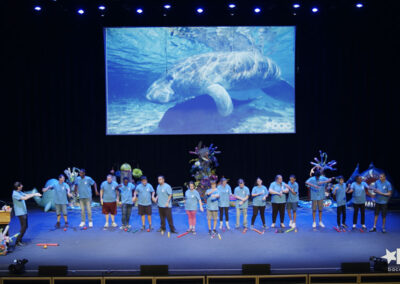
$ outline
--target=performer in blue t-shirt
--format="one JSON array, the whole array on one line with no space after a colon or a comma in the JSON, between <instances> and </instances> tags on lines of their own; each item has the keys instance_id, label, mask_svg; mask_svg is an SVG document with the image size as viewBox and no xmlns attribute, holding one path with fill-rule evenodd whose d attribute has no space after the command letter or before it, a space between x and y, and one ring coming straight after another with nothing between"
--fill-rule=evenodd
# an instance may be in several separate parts
<instances>
[{"instance_id":1,"label":"performer in blue t-shirt","mask_svg":"<svg viewBox=\"0 0 400 284\"><path fill-rule=\"evenodd\" d=\"M15 216L18 217L20 224L20 231L15 243L18 246L22 246L25 244L21 241L28 227L27 210L26 204L25 201L31 198L36 196L40 197L41 195L40 193L36 193L28 194L22 192L23 187L22 183L18 181L14 183L14 189L12 195L13 204L13 208L15 213Z\"/></svg>"},{"instance_id":2,"label":"performer in blue t-shirt","mask_svg":"<svg viewBox=\"0 0 400 284\"><path fill-rule=\"evenodd\" d=\"M337 178L340 182L334 186L333 189L333 196L334 194L336 199L337 205L337 229L339 230L343 228L347 228L346 221L346 193L347 187L345 183L344 184L344 180L343 176L338 176Z\"/></svg>"},{"instance_id":3,"label":"performer in blue t-shirt","mask_svg":"<svg viewBox=\"0 0 400 284\"><path fill-rule=\"evenodd\" d=\"M383 172L379 177L379 180L375 182L374 191L376 195L375 215L374 219L374 223L373 228L369 231L371 232L375 232L376 230L376 226L379 215L379 212L382 212L382 232L386 234L385 223L386 225L387 205L392 193L392 187L390 182L386 180L386 176Z\"/></svg>"}]
</instances>

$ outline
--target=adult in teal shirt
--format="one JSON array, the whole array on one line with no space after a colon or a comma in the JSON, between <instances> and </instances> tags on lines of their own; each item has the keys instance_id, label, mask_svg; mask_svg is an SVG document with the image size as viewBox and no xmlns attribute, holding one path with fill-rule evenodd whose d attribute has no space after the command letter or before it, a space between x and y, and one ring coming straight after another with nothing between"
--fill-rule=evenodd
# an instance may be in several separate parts
<instances>
[{"instance_id":1,"label":"adult in teal shirt","mask_svg":"<svg viewBox=\"0 0 400 284\"><path fill-rule=\"evenodd\" d=\"M14 212L16 217L18 217L20 224L20 229L19 234L15 242L16 246L22 246L25 244L21 241L28 227L28 214L26 205L25 200L27 200L31 198L36 196L40 197L41 195L40 193L36 193L28 194L22 192L23 186L21 182L18 181L14 183L14 189L12 194L13 206Z\"/></svg>"},{"instance_id":2,"label":"adult in teal shirt","mask_svg":"<svg viewBox=\"0 0 400 284\"><path fill-rule=\"evenodd\" d=\"M193 181L189 181L189 188L186 190L185 195L185 209L188 216L189 222L189 228L186 232L191 232L196 235L195 225L196 227L196 220L197 204L199 204L200 211L202 212L204 211L203 206L200 195L196 189L195 190L195 185Z\"/></svg>"},{"instance_id":3,"label":"adult in teal shirt","mask_svg":"<svg viewBox=\"0 0 400 284\"><path fill-rule=\"evenodd\" d=\"M337 205L337 229L346 228L347 228L346 221L346 195L347 187L345 183L344 184L344 180L343 176L338 176L337 178L340 182L334 186L333 191L333 195L335 196Z\"/></svg>"},{"instance_id":4,"label":"adult in teal shirt","mask_svg":"<svg viewBox=\"0 0 400 284\"><path fill-rule=\"evenodd\" d=\"M265 218L265 214L266 198L268 197L269 193L268 189L262 184L262 179L258 177L256 180L256 184L252 189L251 196L252 194L253 202L253 213L251 221L251 228L254 229L254 224L259 211L260 215L263 225L264 230L266 227Z\"/></svg>"},{"instance_id":5,"label":"adult in teal shirt","mask_svg":"<svg viewBox=\"0 0 400 284\"><path fill-rule=\"evenodd\" d=\"M365 220L365 208L366 196L366 192L369 188L368 184L363 181L361 176L357 175L355 179L356 181L351 184L350 189L347 193L352 193L352 198L354 211L353 216L353 229L357 228L356 227L358 216L358 211L360 211L361 217L361 221L362 229L366 231Z\"/></svg>"},{"instance_id":6,"label":"adult in teal shirt","mask_svg":"<svg viewBox=\"0 0 400 284\"><path fill-rule=\"evenodd\" d=\"M67 197L72 197L69 186L66 182L65 184L65 178L63 174L61 174L58 178L58 182L45 188L43 188L43 192L45 192L50 189L54 190L54 200L57 218L56 228L59 228L60 226L61 212L62 214L64 219L65 225L65 227L68 227L67 209L68 199Z\"/></svg>"},{"instance_id":7,"label":"adult in teal shirt","mask_svg":"<svg viewBox=\"0 0 400 284\"><path fill-rule=\"evenodd\" d=\"M287 200L286 207L290 221L289 226L293 228L295 228L296 227L297 209L299 198L299 188L295 175L292 174L289 179L288 186L289 191ZM293 213L293 220L292 217L292 211Z\"/></svg>"},{"instance_id":8,"label":"adult in teal shirt","mask_svg":"<svg viewBox=\"0 0 400 284\"><path fill-rule=\"evenodd\" d=\"M133 204L133 196L135 187L133 183L129 182L129 179L126 177L123 178L123 183L119 185L120 194L121 198L121 208L122 214L121 212L122 218L121 217L122 224L121 229L131 229L130 220Z\"/></svg>"},{"instance_id":9,"label":"adult in teal shirt","mask_svg":"<svg viewBox=\"0 0 400 284\"><path fill-rule=\"evenodd\" d=\"M319 217L319 226L323 228L326 226L322 223L323 201L325 198L325 187L327 183L331 182L332 178L329 179L322 175L321 176L321 172L317 170L316 172L315 170L314 176L310 178L306 181L306 185L307 185L310 191L310 193L312 204L312 212L313 222L312 227L316 229L316 211L318 207Z\"/></svg>"},{"instance_id":10,"label":"adult in teal shirt","mask_svg":"<svg viewBox=\"0 0 400 284\"><path fill-rule=\"evenodd\" d=\"M117 223L115 221L115 216L117 213L117 205L119 202L119 189L118 191L119 186L117 182L113 181L113 177L110 173L107 177L106 181L102 182L100 189L100 199L102 207L102 212L105 216L105 223L104 228L109 228L109 218L111 214L112 227L117 227Z\"/></svg>"},{"instance_id":11,"label":"adult in teal shirt","mask_svg":"<svg viewBox=\"0 0 400 284\"><path fill-rule=\"evenodd\" d=\"M236 223L235 228L239 230L240 224L240 218L242 212L243 214L243 225L246 230L248 226L247 215L248 205L248 201L250 194L249 188L245 185L245 183L243 179L239 179L238 181L238 185L234 190L234 196L236 199Z\"/></svg>"},{"instance_id":12,"label":"adult in teal shirt","mask_svg":"<svg viewBox=\"0 0 400 284\"><path fill-rule=\"evenodd\" d=\"M155 199L157 203L158 207L161 224L161 228L157 231L164 233L166 229L166 218L170 228L170 233L176 234L177 232L174 226L172 215L172 189L169 184L165 182L165 177L161 175L158 178L158 184L156 192L157 196Z\"/></svg>"},{"instance_id":13,"label":"adult in teal shirt","mask_svg":"<svg viewBox=\"0 0 400 284\"><path fill-rule=\"evenodd\" d=\"M148 220L149 226L148 231L152 231L152 201L156 203L155 194L154 188L152 186L148 181L146 176L142 176L141 178L141 182L136 188L134 196L134 201L138 200L138 214L141 216L142 226L141 230L144 231L145 229L145 217L146 215Z\"/></svg>"},{"instance_id":14,"label":"adult in teal shirt","mask_svg":"<svg viewBox=\"0 0 400 284\"><path fill-rule=\"evenodd\" d=\"M86 175L85 169L81 169L79 173L80 176L76 178L74 187L76 192L78 192L79 196L79 201L81 209L81 220L80 227L84 227L86 222L85 209L86 209L88 217L89 227L93 227L92 213L91 209L92 195L92 186L93 186L97 196L99 193L97 189L97 185L94 180L90 177Z\"/></svg>"},{"instance_id":15,"label":"adult in teal shirt","mask_svg":"<svg viewBox=\"0 0 400 284\"><path fill-rule=\"evenodd\" d=\"M281 229L285 227L284 223L284 219L286 200L286 196L285 194L289 192L289 189L286 183L284 183L281 175L277 175L275 178L275 181L271 183L269 189L269 193L271 194L272 212L272 222L271 227L274 229L277 216L278 212L280 216Z\"/></svg>"},{"instance_id":16,"label":"adult in teal shirt","mask_svg":"<svg viewBox=\"0 0 400 284\"><path fill-rule=\"evenodd\" d=\"M207 199L207 205L206 203L207 213L207 221L209 230L209 234L211 234L211 219L213 219L213 231L214 235L216 232L216 228L218 216L218 204L219 194L218 189L216 185L216 181L212 179L211 184L211 188L207 190L205 194Z\"/></svg>"},{"instance_id":17,"label":"adult in teal shirt","mask_svg":"<svg viewBox=\"0 0 400 284\"><path fill-rule=\"evenodd\" d=\"M219 229L222 230L223 228L223 219L225 213L225 219L226 227L229 231L230 230L229 221L229 216L230 196L232 195L232 191L231 188L227 182L227 178L221 178L220 182L222 183L216 188L218 188L219 196L218 204L219 208L219 214L220 224Z\"/></svg>"},{"instance_id":18,"label":"adult in teal shirt","mask_svg":"<svg viewBox=\"0 0 400 284\"><path fill-rule=\"evenodd\" d=\"M382 172L379 177L379 180L375 182L374 188L374 192L376 196L376 200L374 216L374 223L373 228L369 231L371 232L375 232L376 230L376 226L380 211L381 213L382 211L382 232L386 234L385 223L386 225L387 208L387 204L392 194L392 187L390 182L386 180L386 175Z\"/></svg>"}]
</instances>

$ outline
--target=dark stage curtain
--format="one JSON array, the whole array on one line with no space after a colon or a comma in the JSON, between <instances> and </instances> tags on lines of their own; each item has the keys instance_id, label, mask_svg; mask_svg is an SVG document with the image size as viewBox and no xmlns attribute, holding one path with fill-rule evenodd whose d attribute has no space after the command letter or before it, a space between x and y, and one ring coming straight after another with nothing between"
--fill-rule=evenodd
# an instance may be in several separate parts
<instances>
[{"instance_id":1,"label":"dark stage curtain","mask_svg":"<svg viewBox=\"0 0 400 284\"><path fill-rule=\"evenodd\" d=\"M3 164L6 168L3 174L1 198L9 197L13 181L20 180L25 184L25 189L36 187L41 188L47 179L55 177L68 167L84 167L99 185L112 165L126 162L139 166L154 185L157 174L163 174L172 186L181 185L190 179L188 162L191 157L188 151L193 149L200 140L207 145L213 143L223 151L218 157L220 164L217 173L231 179L231 185L235 185L238 178L244 178L250 187L259 175L265 184L269 184L277 173L283 174L286 181L289 174L296 174L303 194L305 194L304 182L310 171L310 162L320 149L326 151L331 159L338 160L338 173L348 177L359 162L362 170L367 168L370 162L388 171L395 180L395 185L399 184L397 158L399 153L396 140L398 107L398 86L399 46L397 42L399 23L395 21L396 13L389 9L376 15L371 10L368 17L324 19L315 17L301 22L297 26L296 55L296 134L248 135L129 136L105 136L105 86L104 53L102 27L97 21L83 20L76 17L59 19L30 16L26 13L5 14L2 27L3 107Z\"/></svg>"}]
</instances>

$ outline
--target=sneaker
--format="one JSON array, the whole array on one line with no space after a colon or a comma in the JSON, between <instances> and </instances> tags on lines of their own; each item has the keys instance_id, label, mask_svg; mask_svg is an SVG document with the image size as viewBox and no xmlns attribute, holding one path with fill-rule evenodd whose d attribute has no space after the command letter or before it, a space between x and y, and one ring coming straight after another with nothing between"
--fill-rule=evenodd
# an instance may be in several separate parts
<instances>
[{"instance_id":1,"label":"sneaker","mask_svg":"<svg viewBox=\"0 0 400 284\"><path fill-rule=\"evenodd\" d=\"M210 228L209 230L209 234L210 236L212 232Z\"/></svg>"},{"instance_id":2,"label":"sneaker","mask_svg":"<svg viewBox=\"0 0 400 284\"><path fill-rule=\"evenodd\" d=\"M291 225L292 228L296 228L296 223L292 223L292 227Z\"/></svg>"},{"instance_id":3,"label":"sneaker","mask_svg":"<svg viewBox=\"0 0 400 284\"><path fill-rule=\"evenodd\" d=\"M25 243L24 243L20 241L16 243L16 246L21 246L19 247L25 246Z\"/></svg>"},{"instance_id":4,"label":"sneaker","mask_svg":"<svg viewBox=\"0 0 400 284\"><path fill-rule=\"evenodd\" d=\"M152 227L150 223L148 230L149 231L153 230L152 229Z\"/></svg>"},{"instance_id":5,"label":"sneaker","mask_svg":"<svg viewBox=\"0 0 400 284\"><path fill-rule=\"evenodd\" d=\"M224 223L220 222L219 229L222 230L223 224Z\"/></svg>"},{"instance_id":6,"label":"sneaker","mask_svg":"<svg viewBox=\"0 0 400 284\"><path fill-rule=\"evenodd\" d=\"M93 226L93 222L89 222L89 227L92 228Z\"/></svg>"},{"instance_id":7,"label":"sneaker","mask_svg":"<svg viewBox=\"0 0 400 284\"><path fill-rule=\"evenodd\" d=\"M60 228L60 222L57 222L55 226L56 228Z\"/></svg>"},{"instance_id":8,"label":"sneaker","mask_svg":"<svg viewBox=\"0 0 400 284\"><path fill-rule=\"evenodd\" d=\"M251 230L254 230L254 225L251 225L250 229L251 227Z\"/></svg>"},{"instance_id":9,"label":"sneaker","mask_svg":"<svg viewBox=\"0 0 400 284\"><path fill-rule=\"evenodd\" d=\"M129 225L125 226L129 229L131 229L131 225Z\"/></svg>"},{"instance_id":10,"label":"sneaker","mask_svg":"<svg viewBox=\"0 0 400 284\"><path fill-rule=\"evenodd\" d=\"M341 226L346 229L349 227L345 224L342 224Z\"/></svg>"},{"instance_id":11,"label":"sneaker","mask_svg":"<svg viewBox=\"0 0 400 284\"><path fill-rule=\"evenodd\" d=\"M107 221L104 226L104 228L108 228L109 227L109 223Z\"/></svg>"},{"instance_id":12,"label":"sneaker","mask_svg":"<svg viewBox=\"0 0 400 284\"><path fill-rule=\"evenodd\" d=\"M214 234L217 234L217 231L215 229L211 232Z\"/></svg>"},{"instance_id":13,"label":"sneaker","mask_svg":"<svg viewBox=\"0 0 400 284\"><path fill-rule=\"evenodd\" d=\"M272 223L271 226L271 228L275 228L275 223Z\"/></svg>"},{"instance_id":14,"label":"sneaker","mask_svg":"<svg viewBox=\"0 0 400 284\"><path fill-rule=\"evenodd\" d=\"M145 230L145 226L144 224L140 230L143 231Z\"/></svg>"},{"instance_id":15,"label":"sneaker","mask_svg":"<svg viewBox=\"0 0 400 284\"><path fill-rule=\"evenodd\" d=\"M193 231L192 228L190 228L185 232L192 232Z\"/></svg>"},{"instance_id":16,"label":"sneaker","mask_svg":"<svg viewBox=\"0 0 400 284\"><path fill-rule=\"evenodd\" d=\"M194 235L196 235L196 232L193 228L192 233Z\"/></svg>"},{"instance_id":17,"label":"sneaker","mask_svg":"<svg viewBox=\"0 0 400 284\"><path fill-rule=\"evenodd\" d=\"M69 227L69 223L67 222L65 222L65 227L68 228Z\"/></svg>"},{"instance_id":18,"label":"sneaker","mask_svg":"<svg viewBox=\"0 0 400 284\"><path fill-rule=\"evenodd\" d=\"M289 227L293 227L292 226L293 221L291 220L290 219L289 226Z\"/></svg>"},{"instance_id":19,"label":"sneaker","mask_svg":"<svg viewBox=\"0 0 400 284\"><path fill-rule=\"evenodd\" d=\"M228 222L226 222L226 226L227 230L230 230L230 227Z\"/></svg>"},{"instance_id":20,"label":"sneaker","mask_svg":"<svg viewBox=\"0 0 400 284\"><path fill-rule=\"evenodd\" d=\"M171 234L177 234L179 233L175 230L170 231Z\"/></svg>"},{"instance_id":21,"label":"sneaker","mask_svg":"<svg viewBox=\"0 0 400 284\"><path fill-rule=\"evenodd\" d=\"M387 232L385 228L382 228L381 232L382 230L382 233L386 233Z\"/></svg>"},{"instance_id":22,"label":"sneaker","mask_svg":"<svg viewBox=\"0 0 400 284\"><path fill-rule=\"evenodd\" d=\"M85 226L85 222L81 222L79 225L79 227L84 227Z\"/></svg>"},{"instance_id":23,"label":"sneaker","mask_svg":"<svg viewBox=\"0 0 400 284\"><path fill-rule=\"evenodd\" d=\"M281 225L281 228L285 228L285 227L284 223L281 223L280 227Z\"/></svg>"},{"instance_id":24,"label":"sneaker","mask_svg":"<svg viewBox=\"0 0 400 284\"><path fill-rule=\"evenodd\" d=\"M353 224L352 229L356 229L356 224Z\"/></svg>"},{"instance_id":25,"label":"sneaker","mask_svg":"<svg viewBox=\"0 0 400 284\"><path fill-rule=\"evenodd\" d=\"M364 225L362 225L362 230L366 231L367 229L368 228Z\"/></svg>"},{"instance_id":26,"label":"sneaker","mask_svg":"<svg viewBox=\"0 0 400 284\"><path fill-rule=\"evenodd\" d=\"M264 229L266 229L264 230L268 229L268 225L267 227L264 223L263 228Z\"/></svg>"},{"instance_id":27,"label":"sneaker","mask_svg":"<svg viewBox=\"0 0 400 284\"><path fill-rule=\"evenodd\" d=\"M114 222L112 222L112 227L117 227L118 225Z\"/></svg>"},{"instance_id":28,"label":"sneaker","mask_svg":"<svg viewBox=\"0 0 400 284\"><path fill-rule=\"evenodd\" d=\"M313 222L312 224L312 228L316 228L316 222Z\"/></svg>"},{"instance_id":29,"label":"sneaker","mask_svg":"<svg viewBox=\"0 0 400 284\"><path fill-rule=\"evenodd\" d=\"M319 225L320 227L325 228L325 226L321 220L319 223Z\"/></svg>"},{"instance_id":30,"label":"sneaker","mask_svg":"<svg viewBox=\"0 0 400 284\"><path fill-rule=\"evenodd\" d=\"M119 229L124 230L126 228L123 224L122 227L121 225Z\"/></svg>"}]
</instances>

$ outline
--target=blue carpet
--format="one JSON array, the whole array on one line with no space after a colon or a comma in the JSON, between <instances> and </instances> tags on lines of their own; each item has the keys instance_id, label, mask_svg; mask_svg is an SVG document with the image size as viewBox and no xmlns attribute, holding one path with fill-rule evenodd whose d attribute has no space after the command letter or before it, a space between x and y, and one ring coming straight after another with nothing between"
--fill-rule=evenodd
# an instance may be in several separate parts
<instances>
[{"instance_id":1,"label":"blue carpet","mask_svg":"<svg viewBox=\"0 0 400 284\"><path fill-rule=\"evenodd\" d=\"M240 270L243 263L270 263L273 270L299 270L311 272L315 269L337 269L341 262L357 262L368 261L370 256L383 256L387 248L392 251L399 247L400 227L400 212L388 212L387 234L377 233L346 232L338 233L332 228L336 223L336 209L325 209L324 216L325 229L314 231L311 227L312 220L310 209L299 208L297 224L300 231L280 234L271 229L262 235L249 230L246 234L234 229L235 217L235 208L230 209L230 218L231 231L221 232L222 240L217 238L211 239L208 233L205 213L197 212L197 235L187 235L179 239L174 234L169 238L154 231L160 227L157 209L153 207L153 226L155 230L151 232L128 233L118 229L106 231L102 228L104 221L100 208L93 208L94 228L86 230L79 230L80 210L69 211L69 224L75 228L69 228L66 232L61 229L52 231L55 224L56 217L54 212L45 213L38 209L32 209L29 213L29 227L24 240L28 244L22 248L17 247L14 252L6 256L0 256L0 270L5 271L13 259L28 258L27 269L35 270L38 265L68 265L69 269L78 271L93 270L137 270L141 264L168 264L172 271L219 271ZM178 231L183 233L187 228L187 216L182 208L173 208L174 221ZM132 212L131 223L135 230L141 226L136 206ZM366 225L370 228L373 222L373 211L366 209ZM18 231L19 225L17 218L13 217L10 231L12 235ZM36 246L36 243L59 243L60 247L50 247L46 249ZM351 225L353 209L348 207L347 216L347 225ZM268 205L266 212L267 225L271 225L271 209ZM261 221L258 216L255 226L261 229ZM120 225L120 207L116 219ZM249 207L249 225L252 211ZM286 215L286 226L289 219Z\"/></svg>"}]
</instances>

